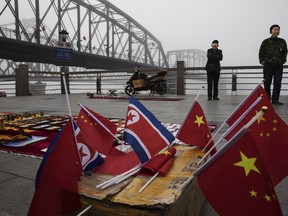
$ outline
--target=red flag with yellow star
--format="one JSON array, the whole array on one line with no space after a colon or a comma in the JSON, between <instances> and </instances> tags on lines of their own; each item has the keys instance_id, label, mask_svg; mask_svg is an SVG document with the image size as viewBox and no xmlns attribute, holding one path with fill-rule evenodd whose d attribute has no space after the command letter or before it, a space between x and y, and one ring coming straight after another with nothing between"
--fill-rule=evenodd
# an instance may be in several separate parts
<instances>
[{"instance_id":1,"label":"red flag with yellow star","mask_svg":"<svg viewBox=\"0 0 288 216\"><path fill-rule=\"evenodd\" d=\"M177 133L176 138L177 138L181 141L186 144L204 147L210 142L208 148L211 148L214 144L213 140L210 141L211 138L211 134L208 125L203 111L200 105L197 101L194 101L194 102L189 112ZM211 152L212 156L216 151L214 148Z\"/></svg>"},{"instance_id":2,"label":"red flag with yellow star","mask_svg":"<svg viewBox=\"0 0 288 216\"><path fill-rule=\"evenodd\" d=\"M250 133L245 130L241 130L242 133L234 137L222 148L205 164L198 170L194 174L197 178L198 183L209 204L222 216L265 215L271 215L275 216L282 215L281 209L269 175L264 164L255 142Z\"/></svg>"},{"instance_id":3,"label":"red flag with yellow star","mask_svg":"<svg viewBox=\"0 0 288 216\"><path fill-rule=\"evenodd\" d=\"M163 176L165 176L171 166L172 166L173 162L173 158L176 152L176 149L173 147L159 154L155 155L141 167L141 172L145 174L149 174L153 175L157 173L158 172Z\"/></svg>"},{"instance_id":4,"label":"red flag with yellow star","mask_svg":"<svg viewBox=\"0 0 288 216\"><path fill-rule=\"evenodd\" d=\"M260 111L263 106L267 107L269 111L269 113L274 112L274 109L272 105L268 96L262 86L259 84L251 93L250 95L246 97L243 101L231 115L227 118L226 123L230 126L231 126L229 130L223 135L227 141L228 140L233 136L246 124Z\"/></svg>"},{"instance_id":5,"label":"red flag with yellow star","mask_svg":"<svg viewBox=\"0 0 288 216\"><path fill-rule=\"evenodd\" d=\"M257 146L265 164L274 186L281 182L288 174L288 166L287 168L288 160L288 139L287 141L288 128L287 124L280 118L274 110L268 110L264 115L251 125L249 129L256 142Z\"/></svg>"},{"instance_id":6,"label":"red flag with yellow star","mask_svg":"<svg viewBox=\"0 0 288 216\"><path fill-rule=\"evenodd\" d=\"M234 129L229 132L225 137L228 140L242 127L250 121L262 108L264 106L268 107L268 110L259 118L249 128L251 133L255 140L261 155L269 173L274 187L275 186L288 175L288 166L287 168L288 161L288 140L285 138L288 133L288 127L286 123L281 119L275 111L264 89L259 85L254 92L246 102L250 105L253 100L257 100L257 97L261 97L260 102L251 109L246 114L237 125ZM233 124L236 120L236 118L230 118L229 124ZM248 108L245 104L242 108ZM235 117L239 115L237 114Z\"/></svg>"},{"instance_id":7,"label":"red flag with yellow star","mask_svg":"<svg viewBox=\"0 0 288 216\"><path fill-rule=\"evenodd\" d=\"M107 130L108 128L112 134L116 134L117 126L112 122L108 119L93 111L86 107L85 107L93 116L89 115L82 107L78 115L77 122L78 125L88 141L91 143L92 147L100 153L105 155L109 154L109 153L113 146L113 142L114 138ZM93 118L97 118L99 122L98 122ZM101 122L101 124L98 123Z\"/></svg>"}]
</instances>

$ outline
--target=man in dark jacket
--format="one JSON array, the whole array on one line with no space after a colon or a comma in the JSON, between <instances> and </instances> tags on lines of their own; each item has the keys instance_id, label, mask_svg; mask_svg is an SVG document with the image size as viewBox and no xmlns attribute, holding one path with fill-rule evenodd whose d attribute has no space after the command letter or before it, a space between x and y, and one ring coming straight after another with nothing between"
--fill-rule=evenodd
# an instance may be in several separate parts
<instances>
[{"instance_id":1,"label":"man in dark jacket","mask_svg":"<svg viewBox=\"0 0 288 216\"><path fill-rule=\"evenodd\" d=\"M270 99L271 96L271 86L272 80L274 77L273 83L272 104L279 105L284 105L279 100L280 93L283 73L283 65L286 61L287 55L287 45L284 39L278 37L279 33L280 33L280 29L279 25L275 24L270 27L270 31L271 37L264 40L261 45L259 51L259 60L263 67L264 88Z\"/></svg>"},{"instance_id":2,"label":"man in dark jacket","mask_svg":"<svg viewBox=\"0 0 288 216\"><path fill-rule=\"evenodd\" d=\"M220 61L223 59L222 50L218 49L219 44L218 40L214 40L212 43L211 48L207 50L207 57L208 59L206 64L205 69L207 72L208 95L208 100L212 100L212 96L214 100L219 100L218 95L218 86L220 75L221 68L220 65ZM213 94L212 91L212 84L213 86Z\"/></svg>"}]
</instances>

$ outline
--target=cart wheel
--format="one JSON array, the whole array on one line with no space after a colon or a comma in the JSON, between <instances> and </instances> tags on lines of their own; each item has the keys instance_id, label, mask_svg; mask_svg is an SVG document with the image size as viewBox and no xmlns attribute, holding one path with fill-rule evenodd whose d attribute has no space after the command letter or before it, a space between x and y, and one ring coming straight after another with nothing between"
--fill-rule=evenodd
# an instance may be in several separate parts
<instances>
[{"instance_id":1,"label":"cart wheel","mask_svg":"<svg viewBox=\"0 0 288 216\"><path fill-rule=\"evenodd\" d=\"M125 92L128 96L134 95L132 94L135 94L135 90L133 86L132 85L128 85L127 87L126 85Z\"/></svg>"}]
</instances>

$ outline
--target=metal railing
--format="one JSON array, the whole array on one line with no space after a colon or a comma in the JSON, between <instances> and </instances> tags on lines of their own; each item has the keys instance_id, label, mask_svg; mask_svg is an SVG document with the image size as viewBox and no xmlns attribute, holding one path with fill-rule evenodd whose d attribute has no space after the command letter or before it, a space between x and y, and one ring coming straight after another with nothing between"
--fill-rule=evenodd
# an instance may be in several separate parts
<instances>
[{"instance_id":1,"label":"metal railing","mask_svg":"<svg viewBox=\"0 0 288 216\"><path fill-rule=\"evenodd\" d=\"M69 73L69 88L71 94L85 94L88 92L95 94L107 94L111 89L116 90L117 94L124 93L126 82L133 73L133 69L131 69L126 72L114 70L112 71L89 71L73 72ZM243 95L247 95L256 85L262 81L262 66L248 66L242 67L222 67L219 84L219 94L224 95L232 94ZM28 71L29 75L29 90L32 95L41 94L61 94L61 81L60 72ZM207 81L206 72L203 67L186 67L184 70L184 86L183 86L185 94L197 94L201 88L206 89ZM0 76L0 91L5 91L8 96L16 96L16 84L14 75L10 75L8 76ZM168 72L167 79L170 94L176 94L177 85L176 82L177 68L167 68ZM288 95L288 66L284 66L281 95ZM144 69L141 71L150 75L156 73L158 69ZM206 94L205 89L201 94Z\"/></svg>"}]
</instances>

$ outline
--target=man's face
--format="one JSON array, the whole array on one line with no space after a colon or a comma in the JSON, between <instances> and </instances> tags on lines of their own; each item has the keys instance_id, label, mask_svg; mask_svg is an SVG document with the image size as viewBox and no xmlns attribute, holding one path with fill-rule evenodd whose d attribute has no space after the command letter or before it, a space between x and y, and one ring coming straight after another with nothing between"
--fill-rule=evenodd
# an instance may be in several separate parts
<instances>
[{"instance_id":1,"label":"man's face","mask_svg":"<svg viewBox=\"0 0 288 216\"><path fill-rule=\"evenodd\" d=\"M271 32L272 37L277 37L280 33L280 28L278 27L274 27Z\"/></svg>"},{"instance_id":2,"label":"man's face","mask_svg":"<svg viewBox=\"0 0 288 216\"><path fill-rule=\"evenodd\" d=\"M214 49L218 48L219 44L217 43L212 43L212 45L211 45L213 49Z\"/></svg>"}]
</instances>

